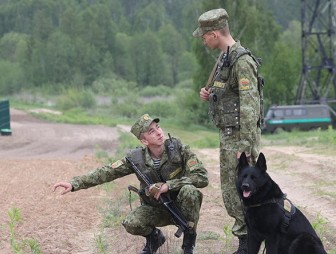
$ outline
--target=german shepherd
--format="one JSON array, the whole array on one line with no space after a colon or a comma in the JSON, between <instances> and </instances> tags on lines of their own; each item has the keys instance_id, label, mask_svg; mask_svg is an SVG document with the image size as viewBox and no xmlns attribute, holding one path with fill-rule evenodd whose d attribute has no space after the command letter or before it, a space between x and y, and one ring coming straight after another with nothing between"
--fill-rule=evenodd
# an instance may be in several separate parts
<instances>
[{"instance_id":1,"label":"german shepherd","mask_svg":"<svg viewBox=\"0 0 336 254\"><path fill-rule=\"evenodd\" d=\"M250 166L245 153L242 153L237 167L237 172L236 187L243 204L245 212L245 220L247 225L248 235L248 254L258 254L262 241L265 241L266 254L327 254L320 239L304 214L288 200L280 188L271 178L266 172L267 168L266 161L264 154L260 152L257 162L255 166Z\"/></svg>"}]
</instances>

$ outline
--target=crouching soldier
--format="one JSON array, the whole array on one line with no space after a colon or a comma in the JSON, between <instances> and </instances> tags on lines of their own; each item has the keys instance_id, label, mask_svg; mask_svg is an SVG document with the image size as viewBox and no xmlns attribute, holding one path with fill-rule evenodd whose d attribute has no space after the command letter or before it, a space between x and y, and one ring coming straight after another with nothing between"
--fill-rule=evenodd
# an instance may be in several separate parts
<instances>
[{"instance_id":1,"label":"crouching soldier","mask_svg":"<svg viewBox=\"0 0 336 254\"><path fill-rule=\"evenodd\" d=\"M159 227L170 225L177 225L180 232L174 235L179 236L183 231L183 239L182 248L184 254L192 254L195 246L197 225L203 196L199 189L208 186L207 172L202 163L187 145L183 145L179 139L170 137L166 139L163 131L159 125L159 118L152 118L146 113L138 119L132 127L131 132L139 139L143 146L129 151L126 157L110 165L105 165L85 175L75 177L68 182L58 182L53 187L54 192L59 186L64 188L63 194L92 187L101 184L135 173L140 182L140 189L134 188L139 194L141 199L141 205L130 212L122 223L128 233L146 237L146 243L140 254L155 254L159 248L165 243L166 239Z\"/></svg>"}]
</instances>

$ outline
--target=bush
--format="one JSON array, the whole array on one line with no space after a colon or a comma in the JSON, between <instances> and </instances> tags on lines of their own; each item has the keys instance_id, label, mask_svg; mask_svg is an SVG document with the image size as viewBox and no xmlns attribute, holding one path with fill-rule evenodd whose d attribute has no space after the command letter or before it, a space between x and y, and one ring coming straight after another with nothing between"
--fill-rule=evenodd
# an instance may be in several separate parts
<instances>
[{"instance_id":1,"label":"bush","mask_svg":"<svg viewBox=\"0 0 336 254\"><path fill-rule=\"evenodd\" d=\"M93 93L91 91L87 90L86 91L82 91L79 95L79 103L81 107L85 109L89 109L95 107L96 103L95 97Z\"/></svg>"},{"instance_id":2,"label":"bush","mask_svg":"<svg viewBox=\"0 0 336 254\"><path fill-rule=\"evenodd\" d=\"M96 104L95 98L92 92L88 90L84 90L84 91L72 88L70 89L69 89L62 95L58 98L57 103L56 103L59 108L63 110L69 110L75 108L81 108L88 109L93 108Z\"/></svg>"},{"instance_id":3,"label":"bush","mask_svg":"<svg viewBox=\"0 0 336 254\"><path fill-rule=\"evenodd\" d=\"M138 88L135 82L133 82L121 79L113 78L102 78L93 82L92 88L93 92L97 94L101 94L112 93L112 95L116 97L128 95L130 92L133 93L137 93L139 89Z\"/></svg>"},{"instance_id":4,"label":"bush","mask_svg":"<svg viewBox=\"0 0 336 254\"><path fill-rule=\"evenodd\" d=\"M176 101L153 101L153 102L146 104L142 106L141 111L143 113L147 113L154 116L163 117L167 118L170 117L175 117L177 113L178 109L179 110L175 102Z\"/></svg>"},{"instance_id":5,"label":"bush","mask_svg":"<svg viewBox=\"0 0 336 254\"><path fill-rule=\"evenodd\" d=\"M5 95L9 95L19 91L26 83L27 81L25 80L24 73L19 64L9 62L0 60L0 94Z\"/></svg>"},{"instance_id":6,"label":"bush","mask_svg":"<svg viewBox=\"0 0 336 254\"><path fill-rule=\"evenodd\" d=\"M167 96L172 94L174 90L170 87L168 87L163 85L159 85L157 86L146 86L141 89L139 93L139 95L145 97L162 96Z\"/></svg>"}]
</instances>

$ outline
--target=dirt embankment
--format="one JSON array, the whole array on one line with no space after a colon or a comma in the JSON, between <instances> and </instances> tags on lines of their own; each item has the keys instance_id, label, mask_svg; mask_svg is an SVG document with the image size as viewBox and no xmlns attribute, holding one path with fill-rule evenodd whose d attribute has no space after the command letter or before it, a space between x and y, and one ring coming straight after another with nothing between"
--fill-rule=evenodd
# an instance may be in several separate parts
<instances>
[{"instance_id":1,"label":"dirt embankment","mask_svg":"<svg viewBox=\"0 0 336 254\"><path fill-rule=\"evenodd\" d=\"M133 176L116 180L112 193L98 187L60 196L60 191L53 193L50 188L57 181L69 179L73 176L83 174L100 165L93 155L98 147L112 154L116 146L119 131L127 131L128 127L122 126L112 128L101 126L84 126L48 123L34 118L21 111L11 109L11 124L13 136L0 136L0 253L6 254L11 252L9 243L10 239L8 227L9 219L7 212L15 207L21 211L22 221L17 225L15 238L19 241L26 238L32 238L39 242L43 253L50 254L87 254L98 253L99 239L105 240L108 245L108 253L137 253L143 247L144 238L128 235L118 222L113 228L101 229L102 217L101 209L107 206L104 200L109 200L125 215L130 209L127 199L127 184L137 182ZM266 156L269 173L293 202L302 210L313 223L320 217L319 227L326 222L321 232L327 249L336 251L336 197L334 188L336 180L334 157L319 155L309 149L301 147L280 147L264 146L262 150ZM226 235L233 221L226 214L220 192L218 162L218 149L204 149L196 151L209 171L210 185L203 190L204 198L198 230L197 254L231 253L237 246L237 241ZM163 229L169 240L161 249L161 253L175 253L180 247L182 239L174 238L175 227L168 227Z\"/></svg>"}]
</instances>

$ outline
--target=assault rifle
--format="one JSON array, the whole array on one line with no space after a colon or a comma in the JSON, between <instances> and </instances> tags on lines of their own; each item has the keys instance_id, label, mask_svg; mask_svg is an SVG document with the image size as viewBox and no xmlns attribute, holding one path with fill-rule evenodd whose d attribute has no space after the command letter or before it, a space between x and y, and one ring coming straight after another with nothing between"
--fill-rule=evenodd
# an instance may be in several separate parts
<instances>
[{"instance_id":1,"label":"assault rifle","mask_svg":"<svg viewBox=\"0 0 336 254\"><path fill-rule=\"evenodd\" d=\"M192 223L188 223L184 216L176 206L173 200L165 193L161 193L159 200L168 211L171 215L178 229L175 234L175 236L179 238L184 231L189 230L193 227ZM130 158L126 157L125 158L126 160L131 166L136 175L143 180L148 188L152 185L155 184L151 179L142 172L140 170L133 162Z\"/></svg>"}]
</instances>

